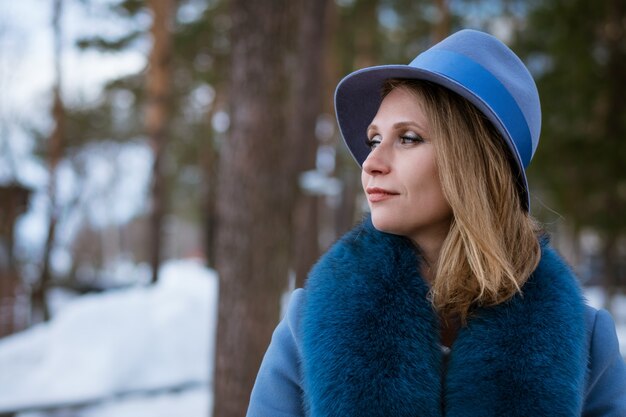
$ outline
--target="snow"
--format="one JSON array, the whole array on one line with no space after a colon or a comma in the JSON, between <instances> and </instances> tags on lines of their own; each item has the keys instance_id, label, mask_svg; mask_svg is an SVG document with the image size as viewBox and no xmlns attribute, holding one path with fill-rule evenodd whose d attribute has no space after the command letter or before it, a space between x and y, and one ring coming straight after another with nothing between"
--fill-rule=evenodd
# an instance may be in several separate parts
<instances>
[{"instance_id":1,"label":"snow","mask_svg":"<svg viewBox=\"0 0 626 417\"><path fill-rule=\"evenodd\" d=\"M175 394L145 397L139 396L113 403L84 408L79 415L82 417L138 417L142 416L157 417L171 417L175 416L194 417L206 417L210 406L210 394L206 388L202 389L195 389ZM49 417L49 414L42 412L26 412L19 414L19 417Z\"/></svg>"},{"instance_id":2,"label":"snow","mask_svg":"<svg viewBox=\"0 0 626 417\"><path fill-rule=\"evenodd\" d=\"M207 416L210 401L209 390L216 319L217 281L215 274L196 260L169 261L163 267L160 281L154 286L142 286L79 297L60 309L51 322L0 340L0 411L48 408L75 403L83 404L101 403L93 407L85 407L83 416L168 415L165 410L192 408L185 416ZM134 394L153 391L149 397ZM22 413L21 417L39 415L32 413ZM170 393L165 392L178 389L185 391ZM143 406L142 414L136 411ZM183 415L176 412L169 415Z\"/></svg>"}]
</instances>

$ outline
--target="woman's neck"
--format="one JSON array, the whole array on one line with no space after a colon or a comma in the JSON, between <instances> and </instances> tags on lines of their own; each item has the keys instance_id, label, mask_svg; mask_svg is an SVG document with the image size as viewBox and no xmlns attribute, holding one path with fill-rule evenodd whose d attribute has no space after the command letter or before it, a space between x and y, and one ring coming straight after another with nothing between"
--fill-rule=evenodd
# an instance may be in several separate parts
<instances>
[{"instance_id":1,"label":"woman's neck","mask_svg":"<svg viewBox=\"0 0 626 417\"><path fill-rule=\"evenodd\" d=\"M423 260L420 272L425 280L431 285L434 280L441 249L450 229L451 218L449 220L435 224L430 227L423 228L410 237L413 242L420 250Z\"/></svg>"},{"instance_id":2,"label":"woman's neck","mask_svg":"<svg viewBox=\"0 0 626 417\"><path fill-rule=\"evenodd\" d=\"M414 240L414 243L419 247L422 257L421 274L426 281L431 285L435 277L437 265L442 244L444 239L421 239L418 241Z\"/></svg>"},{"instance_id":3,"label":"woman's neck","mask_svg":"<svg viewBox=\"0 0 626 417\"><path fill-rule=\"evenodd\" d=\"M441 329L440 327L441 335L441 344L447 347L452 347L453 342L456 338L461 325L460 319L456 316L452 316L450 317L440 317Z\"/></svg>"}]
</instances>

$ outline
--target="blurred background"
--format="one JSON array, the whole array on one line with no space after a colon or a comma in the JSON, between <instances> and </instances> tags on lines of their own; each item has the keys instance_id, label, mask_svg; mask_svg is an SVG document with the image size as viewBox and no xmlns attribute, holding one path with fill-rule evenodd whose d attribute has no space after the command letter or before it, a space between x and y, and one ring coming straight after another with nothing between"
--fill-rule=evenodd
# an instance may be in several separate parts
<instances>
[{"instance_id":1,"label":"blurred background","mask_svg":"<svg viewBox=\"0 0 626 417\"><path fill-rule=\"evenodd\" d=\"M577 272L591 305L610 309L616 320L623 354L626 350L626 105L626 4L621 0L314 0L0 0L0 417L79 416L242 416L262 356L291 289L302 286L309 269L322 252L362 217L366 206L360 187L358 167L341 143L333 113L333 90L339 80L350 71L370 65L410 62L418 53L461 27L487 30L511 46L525 61L538 83L544 115L541 142L529 171L533 214L541 220L555 244Z\"/></svg>"}]
</instances>

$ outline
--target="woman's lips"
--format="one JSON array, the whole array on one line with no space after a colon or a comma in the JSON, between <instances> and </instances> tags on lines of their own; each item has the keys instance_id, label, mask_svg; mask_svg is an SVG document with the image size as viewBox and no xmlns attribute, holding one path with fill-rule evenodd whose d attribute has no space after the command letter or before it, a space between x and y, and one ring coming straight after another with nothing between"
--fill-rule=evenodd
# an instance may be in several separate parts
<instances>
[{"instance_id":1,"label":"woman's lips","mask_svg":"<svg viewBox=\"0 0 626 417\"><path fill-rule=\"evenodd\" d=\"M391 191L376 187L369 187L366 189L367 197L369 202L374 203L384 201L393 197L399 194L398 192Z\"/></svg>"}]
</instances>

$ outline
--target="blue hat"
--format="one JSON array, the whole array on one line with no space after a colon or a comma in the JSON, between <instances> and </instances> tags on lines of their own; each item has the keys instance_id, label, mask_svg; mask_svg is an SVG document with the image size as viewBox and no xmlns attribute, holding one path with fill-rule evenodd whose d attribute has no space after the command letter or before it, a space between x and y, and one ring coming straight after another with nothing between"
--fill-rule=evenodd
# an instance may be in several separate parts
<instances>
[{"instance_id":1,"label":"blue hat","mask_svg":"<svg viewBox=\"0 0 626 417\"><path fill-rule=\"evenodd\" d=\"M509 48L496 38L483 32L472 30L462 30L457 32L420 54L408 65L387 65L370 67L355 71L340 81L335 92L335 109L340 130L346 144L359 165L363 163L370 151L366 143L366 130L377 112L381 102L381 89L386 79L408 79L425 80L442 86L460 95L476 106L494 125L506 141L516 164L515 169L523 182L522 206L529 211L529 193L525 169L530 163L538 144L541 125L541 111L538 93L535 82L524 64Z\"/></svg>"}]
</instances>

